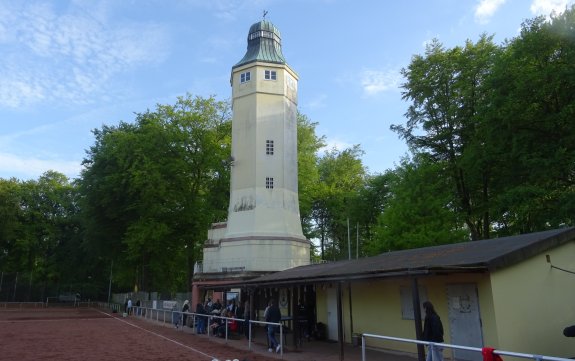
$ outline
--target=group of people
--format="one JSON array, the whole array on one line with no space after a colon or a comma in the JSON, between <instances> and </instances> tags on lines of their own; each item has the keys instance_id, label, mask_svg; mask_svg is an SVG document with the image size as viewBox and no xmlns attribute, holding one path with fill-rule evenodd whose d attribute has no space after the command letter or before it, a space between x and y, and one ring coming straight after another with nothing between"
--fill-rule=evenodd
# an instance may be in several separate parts
<instances>
[{"instance_id":1,"label":"group of people","mask_svg":"<svg viewBox=\"0 0 575 361\"><path fill-rule=\"evenodd\" d=\"M249 336L249 321L251 318L249 301L245 301L243 307L236 306L235 299L229 301L227 306L223 307L218 298L214 303L209 297L204 304L200 303L196 305L195 313L198 314L196 325L196 330L198 334L205 334L208 326L210 329L210 334L221 337L225 337L227 326L229 332L241 333L243 331L247 339ZM443 326L440 318L431 302L425 301L422 305L425 311L424 325L422 339L434 343L444 343L443 333L444 334ZM270 299L264 313L265 322L271 323L266 326L268 342L268 351L279 353L281 350L281 345L276 338L276 334L279 330L279 325L282 317L281 312L275 299ZM434 347L428 349L426 361L443 361L442 348L434 345ZM187 299L182 306L182 325L187 325L187 317L190 310L189 302ZM128 314L132 307L131 299L128 299L125 306ZM243 318L244 322L242 325L239 320ZM175 321L176 329L179 321Z\"/></svg>"},{"instance_id":2,"label":"group of people","mask_svg":"<svg viewBox=\"0 0 575 361\"><path fill-rule=\"evenodd\" d=\"M249 338L249 323L251 318L250 302L246 300L242 306L237 306L235 300L230 300L225 308L222 306L219 299L214 302L209 297L205 303L197 303L195 313L198 314L196 325L196 333L201 334L207 333L209 327L209 334L225 338L227 326L227 333L243 333L246 338ZM276 301L272 298L264 312L264 318L266 322L279 324L281 320L281 312ZM282 347L276 338L276 334L279 330L277 325L266 325L266 331L269 347L268 351L279 353ZM243 319L243 322L239 321Z\"/></svg>"},{"instance_id":3,"label":"group of people","mask_svg":"<svg viewBox=\"0 0 575 361\"><path fill-rule=\"evenodd\" d=\"M196 331L199 335L207 333L209 327L210 334L221 337L225 337L226 333L226 326L228 333L239 333L243 330L247 333L247 327L245 327L249 322L249 301L244 302L244 307L236 305L235 299L229 301L225 308L218 298L214 303L209 297L204 304L200 303L197 304L195 313L199 315L196 325ZM245 324L240 323L242 318L245 320Z\"/></svg>"},{"instance_id":4,"label":"group of people","mask_svg":"<svg viewBox=\"0 0 575 361\"><path fill-rule=\"evenodd\" d=\"M131 315L133 312L133 307L135 306L139 309L141 305L141 301L139 300L134 304L130 297L129 297L125 300L124 307L124 311L127 315Z\"/></svg>"}]
</instances>

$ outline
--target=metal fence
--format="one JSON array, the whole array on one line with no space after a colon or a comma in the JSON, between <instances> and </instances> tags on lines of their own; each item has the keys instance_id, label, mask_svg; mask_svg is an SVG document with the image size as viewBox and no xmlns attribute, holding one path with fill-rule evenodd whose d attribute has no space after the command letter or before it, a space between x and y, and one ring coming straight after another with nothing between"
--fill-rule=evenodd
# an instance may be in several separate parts
<instances>
[{"instance_id":1,"label":"metal fence","mask_svg":"<svg viewBox=\"0 0 575 361\"><path fill-rule=\"evenodd\" d=\"M141 307L133 306L130 314L145 319L162 323L169 323L179 327L182 323L184 313L190 321L192 332L197 334L197 323L200 317L206 319L206 334L208 338L211 335L210 324L212 320L219 319L223 321L225 332L224 337L227 342L229 335L229 327L228 323L233 320L240 323L245 323L244 319L226 317L217 315L207 314L200 314L192 312L184 312L175 310ZM279 330L280 357L283 358L284 345L283 330L282 323L276 323L253 320L249 320L248 325L248 349L251 350L253 334L252 333L252 325L278 326Z\"/></svg>"},{"instance_id":2,"label":"metal fence","mask_svg":"<svg viewBox=\"0 0 575 361\"><path fill-rule=\"evenodd\" d=\"M41 308L45 307L45 303L43 302L1 302L0 304L0 308L5 308L16 309Z\"/></svg>"},{"instance_id":3,"label":"metal fence","mask_svg":"<svg viewBox=\"0 0 575 361\"><path fill-rule=\"evenodd\" d=\"M429 351L433 356L433 348L445 348L462 350L474 352L477 352L481 355L483 348L472 347L442 343L436 343L424 341L409 339L386 336L364 333L366 334L361 334L362 346L362 361L367 361L366 354L366 339L368 338L386 340L394 341L424 345L429 347ZM530 354L512 352L500 350L494 350L493 354L504 356L509 356L540 361L574 361L572 359Z\"/></svg>"}]
</instances>

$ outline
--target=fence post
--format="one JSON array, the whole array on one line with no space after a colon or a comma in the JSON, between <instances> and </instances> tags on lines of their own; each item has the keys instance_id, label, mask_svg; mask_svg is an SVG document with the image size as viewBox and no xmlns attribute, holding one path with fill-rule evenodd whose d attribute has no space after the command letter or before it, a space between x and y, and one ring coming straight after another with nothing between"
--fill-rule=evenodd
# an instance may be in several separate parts
<instances>
[{"instance_id":1,"label":"fence post","mask_svg":"<svg viewBox=\"0 0 575 361\"><path fill-rule=\"evenodd\" d=\"M280 331L280 358L284 359L283 358L283 325L280 321L279 325Z\"/></svg>"},{"instance_id":2,"label":"fence post","mask_svg":"<svg viewBox=\"0 0 575 361\"><path fill-rule=\"evenodd\" d=\"M252 329L251 324L252 326L252 321L250 320L248 320L248 349L251 350L252 336Z\"/></svg>"}]
</instances>

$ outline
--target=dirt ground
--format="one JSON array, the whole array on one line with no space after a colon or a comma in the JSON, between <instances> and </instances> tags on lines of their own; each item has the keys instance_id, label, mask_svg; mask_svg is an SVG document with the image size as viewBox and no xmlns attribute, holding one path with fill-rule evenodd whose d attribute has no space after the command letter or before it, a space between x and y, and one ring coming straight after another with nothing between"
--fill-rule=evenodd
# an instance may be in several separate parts
<instances>
[{"instance_id":1,"label":"dirt ground","mask_svg":"<svg viewBox=\"0 0 575 361\"><path fill-rule=\"evenodd\" d=\"M19 361L40 360L83 360L87 361L106 360L140 361L155 360L215 360L264 361L279 360L280 356L275 354L268 356L254 353L248 350L246 344L242 342L244 349L237 349L218 341L176 330L172 327L132 317L125 318L118 314L112 314L92 308L38 308L36 309L0 309L0 360L15 360Z\"/></svg>"}]
</instances>

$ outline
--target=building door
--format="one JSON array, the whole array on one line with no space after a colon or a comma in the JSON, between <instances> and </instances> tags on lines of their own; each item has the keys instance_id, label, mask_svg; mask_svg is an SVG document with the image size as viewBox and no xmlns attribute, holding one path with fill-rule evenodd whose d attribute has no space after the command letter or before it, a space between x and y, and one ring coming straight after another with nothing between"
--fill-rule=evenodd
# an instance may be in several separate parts
<instances>
[{"instance_id":1,"label":"building door","mask_svg":"<svg viewBox=\"0 0 575 361\"><path fill-rule=\"evenodd\" d=\"M475 284L454 284L447 286L448 304L448 312L450 331L451 344L458 345L483 348L483 341L479 306L478 302L477 289ZM461 360L482 361L482 354L478 352L453 349L453 357L457 360ZM449 352L445 349L444 353Z\"/></svg>"},{"instance_id":2,"label":"building door","mask_svg":"<svg viewBox=\"0 0 575 361\"><path fill-rule=\"evenodd\" d=\"M327 288L327 315L328 313L327 322L327 339L332 340L338 341L337 308L337 288Z\"/></svg>"}]
</instances>

